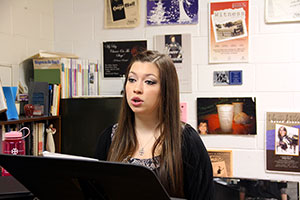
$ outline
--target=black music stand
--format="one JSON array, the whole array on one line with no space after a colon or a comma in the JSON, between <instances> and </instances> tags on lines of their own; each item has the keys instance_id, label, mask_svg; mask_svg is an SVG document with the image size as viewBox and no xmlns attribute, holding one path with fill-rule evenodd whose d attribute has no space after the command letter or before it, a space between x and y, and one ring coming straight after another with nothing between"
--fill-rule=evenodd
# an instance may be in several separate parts
<instances>
[{"instance_id":1,"label":"black music stand","mask_svg":"<svg viewBox=\"0 0 300 200\"><path fill-rule=\"evenodd\" d=\"M171 199L153 171L145 167L136 165L94 160L81 160L66 158L57 158L47 157L27 156L0 154L0 165L8 171L21 183L37 197L42 200L46 199L70 199L74 200L89 199L114 200L125 199L129 199L133 200L137 199L150 200L156 199L165 200L176 199L172 197Z\"/></svg>"}]
</instances>

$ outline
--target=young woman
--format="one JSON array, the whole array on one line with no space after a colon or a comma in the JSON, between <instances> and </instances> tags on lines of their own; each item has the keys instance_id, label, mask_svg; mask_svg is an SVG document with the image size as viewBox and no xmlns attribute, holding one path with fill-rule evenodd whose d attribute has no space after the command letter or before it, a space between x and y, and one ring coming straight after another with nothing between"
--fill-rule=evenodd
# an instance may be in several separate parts
<instances>
[{"instance_id":1,"label":"young woman","mask_svg":"<svg viewBox=\"0 0 300 200\"><path fill-rule=\"evenodd\" d=\"M213 184L211 163L208 154L204 145L196 130L189 125L185 124L180 121L179 83L175 67L171 59L166 55L151 51L146 51L136 55L127 69L124 87L124 94L118 123L104 130L99 138L96 151L96 159L130 163L143 165L153 170L158 176L170 196L175 197L183 197L187 199L195 199L208 200L213 199Z\"/></svg>"}]
</instances>

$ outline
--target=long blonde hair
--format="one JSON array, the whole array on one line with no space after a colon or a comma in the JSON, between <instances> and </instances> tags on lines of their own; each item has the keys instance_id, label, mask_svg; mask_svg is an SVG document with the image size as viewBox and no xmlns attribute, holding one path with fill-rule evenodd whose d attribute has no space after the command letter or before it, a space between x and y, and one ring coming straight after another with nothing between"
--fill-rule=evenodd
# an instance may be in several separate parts
<instances>
[{"instance_id":1,"label":"long blonde hair","mask_svg":"<svg viewBox=\"0 0 300 200\"><path fill-rule=\"evenodd\" d=\"M124 90L120 114L118 122L118 127L115 133L108 155L108 160L121 162L134 153L138 144L135 132L135 127L134 114L127 103L126 96L126 92L125 88L127 83L128 75L131 67L134 62L150 62L155 64L159 70L161 87L161 93L159 109L159 124L157 128L159 129L161 134L156 141L152 150L153 159L156 148L161 147L158 175L159 179L171 196L183 197L183 172L182 153L181 149L182 145L182 125L180 119L179 83L175 67L169 56L153 51L145 51L136 55L132 60L126 71Z\"/></svg>"}]
</instances>

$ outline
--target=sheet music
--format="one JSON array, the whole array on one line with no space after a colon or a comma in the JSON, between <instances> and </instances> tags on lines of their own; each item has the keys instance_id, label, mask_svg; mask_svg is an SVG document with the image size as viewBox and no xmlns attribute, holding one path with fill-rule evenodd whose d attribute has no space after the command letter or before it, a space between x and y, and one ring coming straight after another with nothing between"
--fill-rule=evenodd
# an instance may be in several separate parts
<instances>
[{"instance_id":1,"label":"sheet music","mask_svg":"<svg viewBox=\"0 0 300 200\"><path fill-rule=\"evenodd\" d=\"M60 158L72 159L79 160L95 161L99 161L98 159L86 157L80 156L70 155L68 154L54 153L46 151L44 151L43 154L44 157Z\"/></svg>"}]
</instances>

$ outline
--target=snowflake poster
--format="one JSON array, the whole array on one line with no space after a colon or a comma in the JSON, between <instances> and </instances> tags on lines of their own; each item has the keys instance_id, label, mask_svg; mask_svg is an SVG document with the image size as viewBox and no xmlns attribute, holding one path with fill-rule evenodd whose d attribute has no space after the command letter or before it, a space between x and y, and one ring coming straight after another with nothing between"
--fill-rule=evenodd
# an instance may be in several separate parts
<instances>
[{"instance_id":1,"label":"snowflake poster","mask_svg":"<svg viewBox=\"0 0 300 200\"><path fill-rule=\"evenodd\" d=\"M248 0L242 1L210 2L209 33L209 63L229 63L244 62L248 62L248 41L249 33L248 35L249 27L249 9Z\"/></svg>"},{"instance_id":2,"label":"snowflake poster","mask_svg":"<svg viewBox=\"0 0 300 200\"><path fill-rule=\"evenodd\" d=\"M147 25L160 25L181 24L197 24L198 22L198 0L147 0Z\"/></svg>"}]
</instances>

